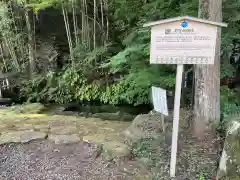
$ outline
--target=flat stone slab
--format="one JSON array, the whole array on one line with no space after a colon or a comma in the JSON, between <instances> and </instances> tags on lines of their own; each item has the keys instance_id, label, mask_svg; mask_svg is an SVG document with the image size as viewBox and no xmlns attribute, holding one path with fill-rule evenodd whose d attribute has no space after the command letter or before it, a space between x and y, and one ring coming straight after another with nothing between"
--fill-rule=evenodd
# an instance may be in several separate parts
<instances>
[{"instance_id":1,"label":"flat stone slab","mask_svg":"<svg viewBox=\"0 0 240 180\"><path fill-rule=\"evenodd\" d=\"M106 142L117 141L123 142L124 140L120 133L128 127L131 123L123 122L103 121L97 118L87 118L72 116L57 115L41 114L36 114L38 110L35 112L35 108L37 109L38 104L32 104L31 107L34 111L23 111L24 108L28 110L30 106L28 105L18 106L12 106L8 108L4 109L0 109L0 144L13 143L22 143L30 141L36 139L43 139L47 138L52 141L56 143L69 143L82 141L84 138L84 141L90 141L96 144L102 145ZM39 106L39 109L42 109L42 106Z\"/></svg>"},{"instance_id":2,"label":"flat stone slab","mask_svg":"<svg viewBox=\"0 0 240 180\"><path fill-rule=\"evenodd\" d=\"M21 134L20 138L22 143L24 143L28 142L32 140L36 140L45 139L47 138L47 134L43 132L29 131L24 132L23 134Z\"/></svg>"},{"instance_id":3,"label":"flat stone slab","mask_svg":"<svg viewBox=\"0 0 240 180\"><path fill-rule=\"evenodd\" d=\"M27 124L23 123L25 124L17 124L16 123L15 128L20 131L28 130L32 130L33 129L33 125L31 124Z\"/></svg>"},{"instance_id":4,"label":"flat stone slab","mask_svg":"<svg viewBox=\"0 0 240 180\"><path fill-rule=\"evenodd\" d=\"M83 139L79 136L79 134L63 135L58 135L50 134L48 137L48 138L50 141L54 141L56 145L57 144L66 144L79 142Z\"/></svg>"},{"instance_id":5,"label":"flat stone slab","mask_svg":"<svg viewBox=\"0 0 240 180\"><path fill-rule=\"evenodd\" d=\"M62 135L78 134L79 132L79 131L75 125L68 125L66 126L60 126L52 127L50 128L50 132L51 134Z\"/></svg>"},{"instance_id":6,"label":"flat stone slab","mask_svg":"<svg viewBox=\"0 0 240 180\"><path fill-rule=\"evenodd\" d=\"M28 130L26 131L18 131L6 132L2 134L1 133L0 140L0 144L13 143L26 143L32 140L34 140L45 139L47 136L47 134L43 132L37 132L32 130Z\"/></svg>"},{"instance_id":7,"label":"flat stone slab","mask_svg":"<svg viewBox=\"0 0 240 180\"><path fill-rule=\"evenodd\" d=\"M88 142L90 142L98 144L102 144L102 143L106 142L106 136L102 134L98 134L94 135L91 135L83 136L83 141Z\"/></svg>"},{"instance_id":8,"label":"flat stone slab","mask_svg":"<svg viewBox=\"0 0 240 180\"><path fill-rule=\"evenodd\" d=\"M50 128L48 124L36 124L38 125L33 125L34 129L37 131L44 132L48 132Z\"/></svg>"}]
</instances>

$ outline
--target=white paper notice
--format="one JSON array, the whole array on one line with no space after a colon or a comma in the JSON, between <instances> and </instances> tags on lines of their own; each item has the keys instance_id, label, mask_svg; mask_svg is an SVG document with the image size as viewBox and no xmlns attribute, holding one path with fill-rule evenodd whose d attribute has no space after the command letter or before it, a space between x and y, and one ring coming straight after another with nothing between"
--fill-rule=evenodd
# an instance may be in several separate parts
<instances>
[{"instance_id":1,"label":"white paper notice","mask_svg":"<svg viewBox=\"0 0 240 180\"><path fill-rule=\"evenodd\" d=\"M164 116L168 116L167 98L167 95L166 90L165 90L161 88L156 87L152 87L152 95L154 110L160 113L166 115Z\"/></svg>"}]
</instances>

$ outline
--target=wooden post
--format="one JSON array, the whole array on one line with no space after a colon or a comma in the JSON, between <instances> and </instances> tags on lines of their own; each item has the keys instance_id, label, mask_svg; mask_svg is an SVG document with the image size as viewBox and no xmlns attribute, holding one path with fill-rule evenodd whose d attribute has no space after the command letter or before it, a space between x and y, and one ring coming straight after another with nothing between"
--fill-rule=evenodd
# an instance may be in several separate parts
<instances>
[{"instance_id":1,"label":"wooden post","mask_svg":"<svg viewBox=\"0 0 240 180\"><path fill-rule=\"evenodd\" d=\"M164 136L164 140L165 138L165 123L164 114L161 113L161 119L162 129Z\"/></svg>"},{"instance_id":2,"label":"wooden post","mask_svg":"<svg viewBox=\"0 0 240 180\"><path fill-rule=\"evenodd\" d=\"M172 140L172 144L170 168L170 175L171 177L175 177L176 165L177 147L178 143L179 120L180 111L181 97L182 81L184 66L183 64L178 64L177 67L176 83L175 88L174 106L173 119L173 125Z\"/></svg>"},{"instance_id":3,"label":"wooden post","mask_svg":"<svg viewBox=\"0 0 240 180\"><path fill-rule=\"evenodd\" d=\"M2 97L1 85L0 86L0 100Z\"/></svg>"}]
</instances>

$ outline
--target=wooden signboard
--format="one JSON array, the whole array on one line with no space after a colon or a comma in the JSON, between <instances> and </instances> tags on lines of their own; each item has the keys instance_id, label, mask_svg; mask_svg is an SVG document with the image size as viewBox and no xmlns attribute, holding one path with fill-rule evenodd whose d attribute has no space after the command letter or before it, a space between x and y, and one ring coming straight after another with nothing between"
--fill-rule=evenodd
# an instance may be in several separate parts
<instances>
[{"instance_id":1,"label":"wooden signboard","mask_svg":"<svg viewBox=\"0 0 240 180\"><path fill-rule=\"evenodd\" d=\"M146 27L151 27L151 35L150 58L150 64L177 64L177 68L176 81L174 102L173 123L171 154L170 171L170 176L175 178L176 165L176 161L178 140L179 120L180 109L181 91L183 68L183 64L209 64L214 65L215 53L215 49L217 37L217 33L218 27L227 27L227 24L223 23L214 22L187 16L179 17L148 23L143 26Z\"/></svg>"},{"instance_id":2,"label":"wooden signboard","mask_svg":"<svg viewBox=\"0 0 240 180\"><path fill-rule=\"evenodd\" d=\"M181 17L164 20L146 24L145 23L144 27L151 26L151 37L150 60L150 64L214 64L215 48L216 43L217 31L218 26L227 26L223 23L217 23L200 19L187 17Z\"/></svg>"}]
</instances>

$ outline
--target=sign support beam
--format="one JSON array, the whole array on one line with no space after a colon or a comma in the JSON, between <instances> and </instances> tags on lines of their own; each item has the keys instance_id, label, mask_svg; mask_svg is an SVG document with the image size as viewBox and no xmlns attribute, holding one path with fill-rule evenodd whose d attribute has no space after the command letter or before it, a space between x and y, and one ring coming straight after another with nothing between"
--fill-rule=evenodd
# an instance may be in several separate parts
<instances>
[{"instance_id":1,"label":"sign support beam","mask_svg":"<svg viewBox=\"0 0 240 180\"><path fill-rule=\"evenodd\" d=\"M170 175L171 177L175 177L176 165L177 150L178 144L178 139L179 123L180 111L181 99L182 81L183 77L184 65L182 64L178 64L177 67L176 83L175 88L174 106L173 119L173 124L172 141L171 152L170 171Z\"/></svg>"}]
</instances>

